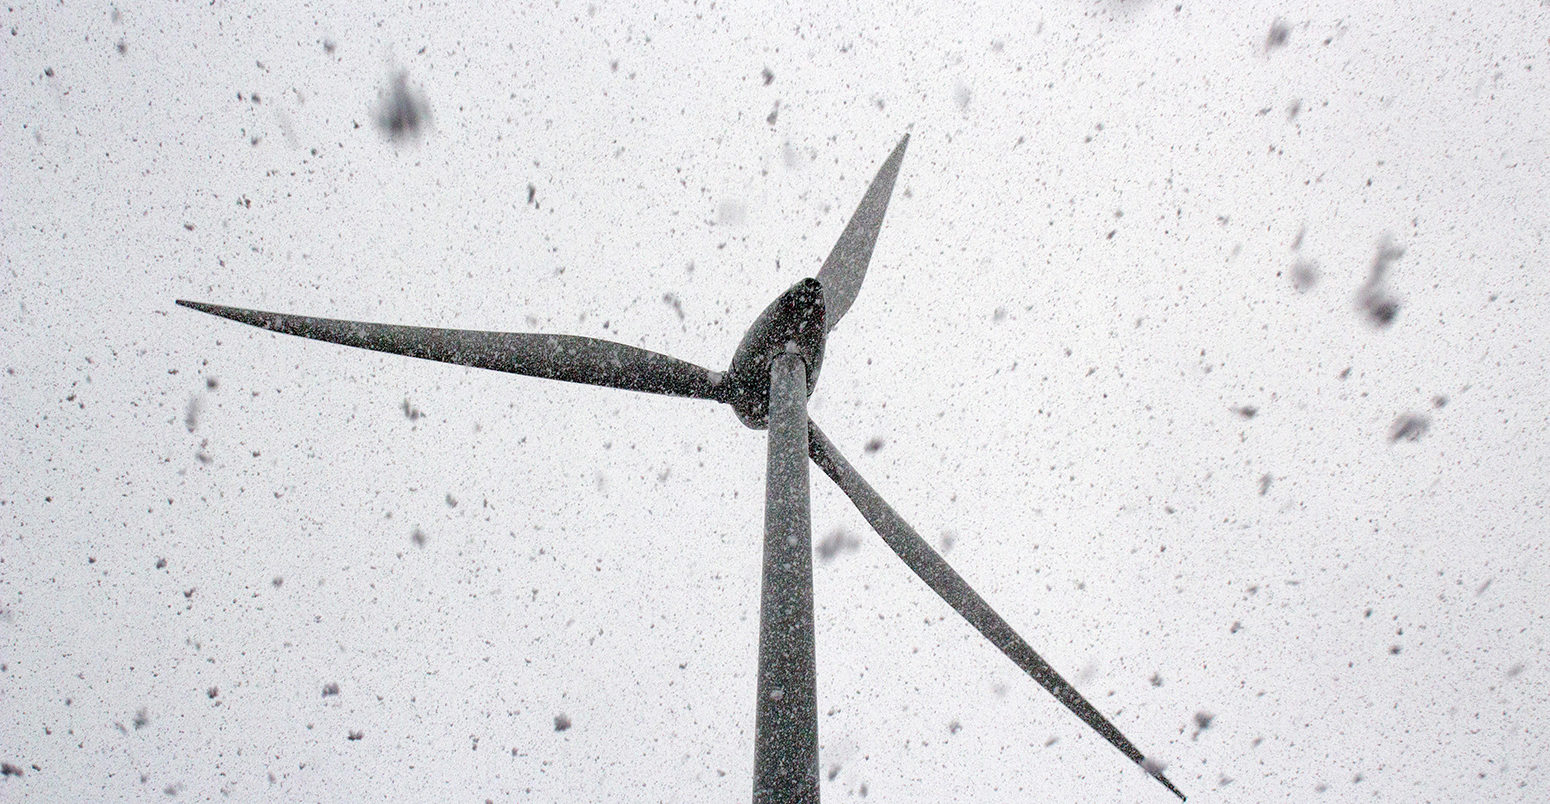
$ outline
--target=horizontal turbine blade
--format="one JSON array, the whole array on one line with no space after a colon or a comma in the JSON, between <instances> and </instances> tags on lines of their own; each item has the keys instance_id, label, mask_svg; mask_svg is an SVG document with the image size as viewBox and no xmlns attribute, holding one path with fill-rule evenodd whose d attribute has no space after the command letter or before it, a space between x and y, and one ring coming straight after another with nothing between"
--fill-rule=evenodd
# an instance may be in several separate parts
<instances>
[{"instance_id":1,"label":"horizontal turbine blade","mask_svg":"<svg viewBox=\"0 0 1550 804\"><path fill-rule=\"evenodd\" d=\"M947 603L1024 671L1097 732L1182 800L1184 796L1132 743L1041 657L891 508L844 458L810 419L810 456L845 493L894 552Z\"/></svg>"},{"instance_id":2,"label":"horizontal turbine blade","mask_svg":"<svg viewBox=\"0 0 1550 804\"><path fill-rule=\"evenodd\" d=\"M816 277L823 286L826 315L826 331L832 331L858 295L883 221L909 138L906 133L880 169Z\"/></svg>"},{"instance_id":3,"label":"horizontal turbine blade","mask_svg":"<svg viewBox=\"0 0 1550 804\"><path fill-rule=\"evenodd\" d=\"M675 358L619 343L579 336L441 329L339 320L260 311L180 300L176 304L272 331L349 346L459 365L557 380L675 396L721 401L721 374Z\"/></svg>"}]
</instances>

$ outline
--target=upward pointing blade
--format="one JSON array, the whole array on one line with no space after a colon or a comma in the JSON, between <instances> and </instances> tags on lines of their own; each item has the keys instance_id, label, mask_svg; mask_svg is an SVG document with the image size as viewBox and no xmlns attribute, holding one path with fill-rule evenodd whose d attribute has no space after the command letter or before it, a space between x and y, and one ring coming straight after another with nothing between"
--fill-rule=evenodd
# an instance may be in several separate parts
<instances>
[{"instance_id":1,"label":"upward pointing blade","mask_svg":"<svg viewBox=\"0 0 1550 804\"><path fill-rule=\"evenodd\" d=\"M826 331L832 331L859 293L887 208L909 138L906 133L880 169L816 277L823 286L826 315Z\"/></svg>"},{"instance_id":2,"label":"upward pointing blade","mask_svg":"<svg viewBox=\"0 0 1550 804\"><path fill-rule=\"evenodd\" d=\"M843 457L813 422L809 419L809 448L811 457L843 491L894 552L935 592L1018 666L1103 737L1182 800L1184 796L1132 743L1041 657L884 501Z\"/></svg>"},{"instance_id":3,"label":"upward pointing blade","mask_svg":"<svg viewBox=\"0 0 1550 804\"><path fill-rule=\"evenodd\" d=\"M259 311L179 300L178 305L277 332L354 347L515 374L652 393L722 401L721 374L675 358L624 344L579 336L442 329L350 321Z\"/></svg>"}]
</instances>

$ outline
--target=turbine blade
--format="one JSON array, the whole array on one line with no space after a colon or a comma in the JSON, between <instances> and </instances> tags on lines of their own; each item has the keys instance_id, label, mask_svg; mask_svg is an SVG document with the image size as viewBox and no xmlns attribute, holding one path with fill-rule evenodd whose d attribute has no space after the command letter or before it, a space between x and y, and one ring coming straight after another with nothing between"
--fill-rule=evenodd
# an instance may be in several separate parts
<instances>
[{"instance_id":1,"label":"turbine blade","mask_svg":"<svg viewBox=\"0 0 1550 804\"><path fill-rule=\"evenodd\" d=\"M823 286L826 314L826 331L832 331L859 293L887 208L909 138L907 133L883 164L816 277Z\"/></svg>"},{"instance_id":2,"label":"turbine blade","mask_svg":"<svg viewBox=\"0 0 1550 804\"><path fill-rule=\"evenodd\" d=\"M181 300L176 304L272 331L354 347L515 374L652 393L721 401L721 374L662 354L618 343L581 336L492 332L418 327L338 320L252 310Z\"/></svg>"},{"instance_id":3,"label":"turbine blade","mask_svg":"<svg viewBox=\"0 0 1550 804\"><path fill-rule=\"evenodd\" d=\"M1018 666L1103 737L1182 800L1185 796L1132 743L1041 657L892 509L844 458L813 422L809 419L810 455L851 500L888 545L926 584Z\"/></svg>"}]
</instances>

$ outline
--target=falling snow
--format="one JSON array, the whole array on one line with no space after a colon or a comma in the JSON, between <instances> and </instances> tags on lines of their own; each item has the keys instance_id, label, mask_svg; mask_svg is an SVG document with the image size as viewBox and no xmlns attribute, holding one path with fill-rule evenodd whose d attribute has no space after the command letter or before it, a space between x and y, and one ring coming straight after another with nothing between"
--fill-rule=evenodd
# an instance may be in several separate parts
<instances>
[{"instance_id":1,"label":"falling snow","mask_svg":"<svg viewBox=\"0 0 1550 804\"><path fill-rule=\"evenodd\" d=\"M585 2L524 9L406 7L376 18L342 3L283 13L232 7L16 5L3 24L9 73L0 242L7 244L0 410L9 437L0 492L0 800L427 800L457 789L477 801L742 800L751 792L766 438L714 403L554 382L303 341L176 308L177 297L361 321L608 339L723 371L752 317L791 283L819 271L876 163L905 132L913 138L862 292L828 340L809 414L880 494L1191 800L1550 800L1545 740L1550 683L1542 669L1545 512L1550 300L1542 132L1550 128L1546 6L1369 5L1336 15L1291 7L1108 0L991 10L926 5L868 8L668 8ZM810 465L823 796L888 801L1173 800L1003 657L912 574L816 465Z\"/></svg>"}]
</instances>

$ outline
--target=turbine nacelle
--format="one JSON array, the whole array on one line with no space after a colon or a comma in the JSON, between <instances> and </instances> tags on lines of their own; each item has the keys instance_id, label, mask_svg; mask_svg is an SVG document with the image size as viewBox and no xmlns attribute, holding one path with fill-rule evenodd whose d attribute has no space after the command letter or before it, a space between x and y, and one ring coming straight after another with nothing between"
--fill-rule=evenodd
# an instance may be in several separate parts
<instances>
[{"instance_id":1,"label":"turbine nacelle","mask_svg":"<svg viewBox=\"0 0 1550 804\"><path fill-rule=\"evenodd\" d=\"M795 284L765 308L749 328L735 352L730 367L718 386L719 400L731 404L741 422L754 430L767 427L770 389L770 363L781 354L798 354L806 365L806 393L809 397L814 390L821 365L826 337L826 320L824 287L817 279L807 278Z\"/></svg>"}]
</instances>

